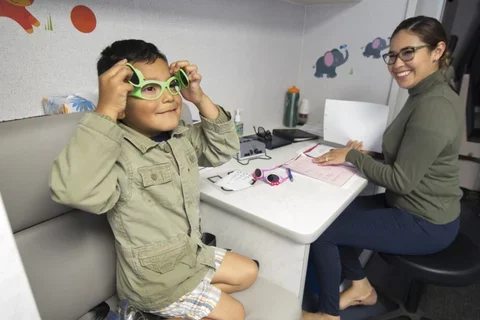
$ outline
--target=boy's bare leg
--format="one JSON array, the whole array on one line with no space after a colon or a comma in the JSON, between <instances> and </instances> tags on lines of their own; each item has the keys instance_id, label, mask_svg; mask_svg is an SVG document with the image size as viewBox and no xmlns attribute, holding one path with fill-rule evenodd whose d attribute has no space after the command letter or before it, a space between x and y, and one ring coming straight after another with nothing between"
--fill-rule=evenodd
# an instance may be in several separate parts
<instances>
[{"instance_id":1,"label":"boy's bare leg","mask_svg":"<svg viewBox=\"0 0 480 320\"><path fill-rule=\"evenodd\" d=\"M222 292L220 299L218 303L211 313L206 317L201 320L245 320L245 311L243 305L238 301L226 293Z\"/></svg>"},{"instance_id":2,"label":"boy's bare leg","mask_svg":"<svg viewBox=\"0 0 480 320\"><path fill-rule=\"evenodd\" d=\"M216 272L211 282L211 284L218 288L223 292L230 293L241 291L246 289L254 283L258 274L258 268L255 262L251 259L235 253L227 252L220 266Z\"/></svg>"}]
</instances>

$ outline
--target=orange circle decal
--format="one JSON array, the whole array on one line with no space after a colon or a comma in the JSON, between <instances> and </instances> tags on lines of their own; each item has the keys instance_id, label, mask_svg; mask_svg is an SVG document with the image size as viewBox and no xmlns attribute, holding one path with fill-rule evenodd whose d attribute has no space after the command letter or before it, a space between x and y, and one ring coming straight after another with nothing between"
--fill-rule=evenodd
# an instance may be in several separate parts
<instances>
[{"instance_id":1,"label":"orange circle decal","mask_svg":"<svg viewBox=\"0 0 480 320\"><path fill-rule=\"evenodd\" d=\"M79 31L83 33L91 33L96 27L96 23L97 23L95 15L91 9L83 5L78 5L72 9L70 17L73 25Z\"/></svg>"}]
</instances>

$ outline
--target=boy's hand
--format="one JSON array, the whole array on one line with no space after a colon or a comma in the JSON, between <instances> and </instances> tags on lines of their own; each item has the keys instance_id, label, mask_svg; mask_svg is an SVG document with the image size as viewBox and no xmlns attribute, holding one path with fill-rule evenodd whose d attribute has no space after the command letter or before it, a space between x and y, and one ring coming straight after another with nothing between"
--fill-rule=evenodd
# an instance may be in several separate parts
<instances>
[{"instance_id":1,"label":"boy's hand","mask_svg":"<svg viewBox=\"0 0 480 320\"><path fill-rule=\"evenodd\" d=\"M210 99L203 91L200 86L200 84L202 77L198 72L198 67L195 65L190 65L189 61L184 60L175 62L170 65L170 74L175 75L179 69L183 69L187 75L190 81L188 88L183 88L181 91L183 97L188 101L192 102L199 110L201 115L209 119L216 119L218 116L218 109L213 103Z\"/></svg>"},{"instance_id":2,"label":"boy's hand","mask_svg":"<svg viewBox=\"0 0 480 320\"><path fill-rule=\"evenodd\" d=\"M175 76L179 70L179 69L183 69L187 75L190 81L189 88L182 88L181 92L183 97L196 105L201 103L205 95L203 91L200 86L200 84L202 77L198 72L198 67L195 65L190 65L189 61L184 60L175 62L170 65L170 73Z\"/></svg>"},{"instance_id":3,"label":"boy's hand","mask_svg":"<svg viewBox=\"0 0 480 320\"><path fill-rule=\"evenodd\" d=\"M133 86L128 81L133 74L133 71L128 67L124 65L128 60L124 59L117 63L99 77L99 101L95 112L108 116L114 121L125 118L125 111L127 99L129 92L133 90Z\"/></svg>"}]
</instances>

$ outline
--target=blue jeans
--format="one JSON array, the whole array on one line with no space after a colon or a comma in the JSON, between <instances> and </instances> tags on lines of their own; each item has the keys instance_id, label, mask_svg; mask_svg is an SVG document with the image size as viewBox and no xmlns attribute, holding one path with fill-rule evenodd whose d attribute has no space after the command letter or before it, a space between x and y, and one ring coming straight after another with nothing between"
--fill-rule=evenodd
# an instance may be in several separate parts
<instances>
[{"instance_id":1,"label":"blue jeans","mask_svg":"<svg viewBox=\"0 0 480 320\"><path fill-rule=\"evenodd\" d=\"M317 240L311 244L310 259L314 266L318 280L319 290L319 311L334 316L339 316L339 288L343 273L344 277L349 280L360 280L366 277L358 258L357 248L366 249L378 252L406 255L425 255L437 252L448 246L455 238L458 232L460 219L458 218L452 222L442 225L438 225L398 208L389 207L386 203L384 194L356 198Z\"/></svg>"}]
</instances>

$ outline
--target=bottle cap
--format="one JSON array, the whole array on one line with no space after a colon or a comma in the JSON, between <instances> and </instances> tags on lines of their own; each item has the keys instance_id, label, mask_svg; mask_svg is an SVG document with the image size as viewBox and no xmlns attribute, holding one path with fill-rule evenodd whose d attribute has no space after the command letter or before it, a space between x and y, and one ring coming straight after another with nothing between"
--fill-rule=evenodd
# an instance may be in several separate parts
<instances>
[{"instance_id":1,"label":"bottle cap","mask_svg":"<svg viewBox=\"0 0 480 320\"><path fill-rule=\"evenodd\" d=\"M292 86L292 87L288 89L288 93L300 93L300 91L296 86Z\"/></svg>"}]
</instances>

